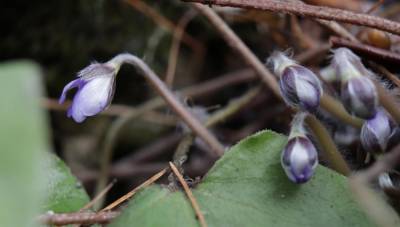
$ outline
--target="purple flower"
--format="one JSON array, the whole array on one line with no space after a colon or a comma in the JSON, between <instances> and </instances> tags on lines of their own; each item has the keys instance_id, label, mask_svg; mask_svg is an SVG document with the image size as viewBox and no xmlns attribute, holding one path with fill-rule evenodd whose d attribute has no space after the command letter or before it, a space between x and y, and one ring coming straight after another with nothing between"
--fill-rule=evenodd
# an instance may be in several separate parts
<instances>
[{"instance_id":1,"label":"purple flower","mask_svg":"<svg viewBox=\"0 0 400 227\"><path fill-rule=\"evenodd\" d=\"M92 116L98 114L109 106L113 97L115 84L115 77L119 67L114 64L103 63L105 64L97 63L93 63L79 72L77 76L78 78L72 81L65 86L60 97L59 102L60 104L65 101L67 93L70 89L79 88L73 99L72 105L68 108L67 116L72 118L79 123L83 122L88 116Z\"/></svg>"},{"instance_id":2,"label":"purple flower","mask_svg":"<svg viewBox=\"0 0 400 227\"><path fill-rule=\"evenodd\" d=\"M361 133L360 137L361 143L365 150L369 152L378 153L384 152L387 148L388 142L394 132L395 128L395 123L387 113L381 108L375 115L372 119L366 121L361 129Z\"/></svg>"},{"instance_id":3,"label":"purple flower","mask_svg":"<svg viewBox=\"0 0 400 227\"><path fill-rule=\"evenodd\" d=\"M316 167L318 163L318 157L316 149L312 143L307 137L303 136L297 136L290 139L284 149L281 156L281 163L284 170L289 179L295 183L304 183L308 181L313 175Z\"/></svg>"}]
</instances>

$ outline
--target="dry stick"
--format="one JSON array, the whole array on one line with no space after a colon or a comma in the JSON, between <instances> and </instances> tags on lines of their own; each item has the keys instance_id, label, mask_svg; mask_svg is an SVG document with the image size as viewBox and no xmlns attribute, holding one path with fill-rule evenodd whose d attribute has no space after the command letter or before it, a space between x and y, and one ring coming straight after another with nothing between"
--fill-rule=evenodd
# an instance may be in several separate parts
<instances>
[{"instance_id":1,"label":"dry stick","mask_svg":"<svg viewBox=\"0 0 400 227\"><path fill-rule=\"evenodd\" d=\"M101 213L87 212L65 213L61 214L50 214L50 213L39 216L38 221L43 224L60 226L72 224L90 225L95 224L106 224L116 217L120 214L120 212L116 212L111 212L99 212Z\"/></svg>"},{"instance_id":2,"label":"dry stick","mask_svg":"<svg viewBox=\"0 0 400 227\"><path fill-rule=\"evenodd\" d=\"M389 32L395 34L400 35L400 23L399 23L386 19L361 13L357 13L345 10L321 6L316 6L305 4L292 3L288 2L272 0L271 1L249 0L182 0L188 2L194 2L213 5L236 7L250 9L266 10L269 11L283 13L288 13L296 15L329 20L370 27Z\"/></svg>"},{"instance_id":3,"label":"dry stick","mask_svg":"<svg viewBox=\"0 0 400 227\"><path fill-rule=\"evenodd\" d=\"M348 31L335 21L325 20L314 18L312 18L320 24L326 27L338 35L342 37L353 41L357 41L357 38L355 37ZM300 0L292 0L290 1L299 4L306 4Z\"/></svg>"},{"instance_id":4,"label":"dry stick","mask_svg":"<svg viewBox=\"0 0 400 227\"><path fill-rule=\"evenodd\" d=\"M346 176L348 176L351 172L351 171L343 157L342 157L335 144L331 138L328 132L321 122L312 115L308 115L305 121L309 127L312 131L314 136L316 137L322 148L321 150L324 152L324 156L326 157L328 162L331 164L333 169L338 172Z\"/></svg>"},{"instance_id":5,"label":"dry stick","mask_svg":"<svg viewBox=\"0 0 400 227\"><path fill-rule=\"evenodd\" d=\"M133 66L140 72L171 108L187 125L190 129L206 143L217 156L222 156L225 149L223 145L200 123L198 119L193 116L159 78L148 66L142 59L130 54L120 54L113 58L115 62L121 64L125 63ZM97 185L97 191L100 191L105 185L107 178L107 174L109 171L109 164L112 154L112 149L116 140L119 130L126 122L130 120L129 115L128 117L117 120L116 124L113 124L108 135L105 140L103 158L101 162L102 169L99 178L99 182ZM147 111L149 109L143 108L139 114ZM102 204L100 200L98 204Z\"/></svg>"},{"instance_id":6,"label":"dry stick","mask_svg":"<svg viewBox=\"0 0 400 227\"><path fill-rule=\"evenodd\" d=\"M162 170L138 186L131 191L126 194L110 204L101 210L100 212L110 211L111 210L123 202L129 199L140 190L150 185L156 181L160 178L166 173L167 169L164 169Z\"/></svg>"},{"instance_id":7,"label":"dry stick","mask_svg":"<svg viewBox=\"0 0 400 227\"><path fill-rule=\"evenodd\" d=\"M80 212L87 209L91 208L96 202L97 201L101 198L105 196L108 192L114 185L116 182L115 178L114 180L107 185L103 190L88 203L78 211Z\"/></svg>"},{"instance_id":8,"label":"dry stick","mask_svg":"<svg viewBox=\"0 0 400 227\"><path fill-rule=\"evenodd\" d=\"M144 1L140 0L125 0L125 2L126 2L137 10L150 18L159 26L167 30L173 34L174 35L174 31L177 30L183 34L182 37L182 41L196 51L202 53L204 49L204 48L203 44L187 33L178 27L171 21L170 20L159 13L153 8L145 3Z\"/></svg>"},{"instance_id":9,"label":"dry stick","mask_svg":"<svg viewBox=\"0 0 400 227\"><path fill-rule=\"evenodd\" d=\"M165 83L171 88L174 80L178 59L181 40L183 36L184 33L183 33L186 27L193 18L195 17L197 13L193 10L189 10L182 18L179 22L175 29L172 43L169 54L169 58L165 80Z\"/></svg>"},{"instance_id":10,"label":"dry stick","mask_svg":"<svg viewBox=\"0 0 400 227\"><path fill-rule=\"evenodd\" d=\"M226 24L215 12L206 6L199 4L191 4L195 7L204 15L208 18L210 22L214 25L221 34L226 41L231 47L239 52L247 63L252 67L266 84L274 93L278 97L282 99L279 90L279 86L276 79L272 74L263 64L249 49L243 42ZM341 104L331 97L326 94L325 93L321 100L321 107L328 111L337 118L342 121L346 123L360 128L362 124L360 120L354 117L347 113Z\"/></svg>"},{"instance_id":11,"label":"dry stick","mask_svg":"<svg viewBox=\"0 0 400 227\"><path fill-rule=\"evenodd\" d=\"M273 74L271 74L252 52L242 41L228 26L215 12L206 6L199 4L192 4L193 6L209 19L209 20L217 29L230 46L241 54L243 58L256 72L278 98L282 99L280 94L279 87L278 83Z\"/></svg>"},{"instance_id":12,"label":"dry stick","mask_svg":"<svg viewBox=\"0 0 400 227\"><path fill-rule=\"evenodd\" d=\"M350 187L359 204L363 207L366 212L373 220L378 226L389 227L396 227L400 225L400 219L398 215L395 210L391 207L378 195L370 188L368 184L372 181L379 177L379 175L385 172L388 172L394 168L400 161L400 145L397 145L396 147L386 154L380 157L371 167L366 170L359 172L350 177Z\"/></svg>"},{"instance_id":13,"label":"dry stick","mask_svg":"<svg viewBox=\"0 0 400 227\"><path fill-rule=\"evenodd\" d=\"M194 196L186 182L181 175L178 170L172 162L169 163L172 170L179 180L184 189L185 192L190 201L195 212L197 217L198 217L200 224L201 227L207 227L207 224L204 217L196 200Z\"/></svg>"}]
</instances>

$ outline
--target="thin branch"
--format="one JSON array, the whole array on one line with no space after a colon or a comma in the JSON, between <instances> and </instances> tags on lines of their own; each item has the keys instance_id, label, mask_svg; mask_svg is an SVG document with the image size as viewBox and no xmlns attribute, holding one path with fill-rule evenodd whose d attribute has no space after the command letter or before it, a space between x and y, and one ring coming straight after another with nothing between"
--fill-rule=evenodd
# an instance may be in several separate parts
<instances>
[{"instance_id":1,"label":"thin branch","mask_svg":"<svg viewBox=\"0 0 400 227\"><path fill-rule=\"evenodd\" d=\"M166 173L167 169L164 169L159 172L132 190L109 205L101 210L100 212L110 211L111 210L120 204L129 199L140 190L150 185L156 181L160 178Z\"/></svg>"},{"instance_id":2,"label":"thin branch","mask_svg":"<svg viewBox=\"0 0 400 227\"><path fill-rule=\"evenodd\" d=\"M379 97L380 104L385 108L388 113L392 116L397 123L398 124L400 124L400 109L397 100L390 94L389 94L387 90L379 84L377 83L375 83L375 85L377 89Z\"/></svg>"},{"instance_id":3,"label":"thin branch","mask_svg":"<svg viewBox=\"0 0 400 227\"><path fill-rule=\"evenodd\" d=\"M312 131L314 136L315 136L322 148L322 150L327 161L331 164L332 168L343 175L348 176L351 172L351 171L341 154L338 150L329 133L319 120L312 115L308 115L305 121L309 127Z\"/></svg>"},{"instance_id":4,"label":"thin branch","mask_svg":"<svg viewBox=\"0 0 400 227\"><path fill-rule=\"evenodd\" d=\"M97 195L88 203L83 207L79 210L80 212L87 209L91 208L99 199L105 197L105 196L114 185L116 182L116 180L114 179Z\"/></svg>"},{"instance_id":5,"label":"thin branch","mask_svg":"<svg viewBox=\"0 0 400 227\"><path fill-rule=\"evenodd\" d=\"M99 212L101 213L88 212L63 213L62 214L50 213L39 216L38 221L43 224L50 225L54 225L59 226L73 224L89 225L96 224L106 224L116 217L121 213L113 211L114 212Z\"/></svg>"},{"instance_id":6,"label":"thin branch","mask_svg":"<svg viewBox=\"0 0 400 227\"><path fill-rule=\"evenodd\" d=\"M179 172L178 170L172 162L169 163L172 170L179 180L186 194L190 201L195 212L197 217L198 217L200 224L201 227L207 227L207 224L205 219L197 202L194 196L186 182L183 178L183 177Z\"/></svg>"},{"instance_id":7,"label":"thin branch","mask_svg":"<svg viewBox=\"0 0 400 227\"><path fill-rule=\"evenodd\" d=\"M209 19L209 21L213 24L230 46L241 54L243 58L257 73L266 84L279 99L283 99L280 94L279 87L278 83L273 74L268 71L264 65L252 52L243 42L229 27L215 12L208 7L200 4L192 4L192 6L196 8L200 12Z\"/></svg>"},{"instance_id":8,"label":"thin branch","mask_svg":"<svg viewBox=\"0 0 400 227\"><path fill-rule=\"evenodd\" d=\"M212 5L226 6L251 9L265 10L275 12L292 14L296 15L335 21L370 27L389 32L395 34L400 35L400 23L379 17L374 16L361 13L357 13L345 10L321 6L317 6L305 4L292 3L283 1L279 1L273 0L269 1L253 0L182 0L188 2L194 2Z\"/></svg>"},{"instance_id":9,"label":"thin branch","mask_svg":"<svg viewBox=\"0 0 400 227\"><path fill-rule=\"evenodd\" d=\"M177 35L173 32L177 30L182 33L182 41L189 46L199 53L203 53L204 52L204 48L203 44L190 35L188 34L177 26L171 21L167 18L162 15L153 8L147 4L142 0L125 0L125 2L154 21L157 25L165 29L174 35Z\"/></svg>"},{"instance_id":10,"label":"thin branch","mask_svg":"<svg viewBox=\"0 0 400 227\"><path fill-rule=\"evenodd\" d=\"M176 71L177 61L178 63L179 52L181 40L183 36L186 27L189 23L197 14L194 10L189 10L188 12L183 15L175 29L172 43L169 54L167 70L165 78L165 83L170 87L172 87Z\"/></svg>"},{"instance_id":11,"label":"thin branch","mask_svg":"<svg viewBox=\"0 0 400 227\"><path fill-rule=\"evenodd\" d=\"M331 45L335 48L340 47L346 47L352 50L356 53L372 60L382 63L387 63L392 64L398 66L400 63L400 55L385 49L380 48L361 43L357 42L354 42L343 39L336 37L332 37L330 40Z\"/></svg>"}]
</instances>

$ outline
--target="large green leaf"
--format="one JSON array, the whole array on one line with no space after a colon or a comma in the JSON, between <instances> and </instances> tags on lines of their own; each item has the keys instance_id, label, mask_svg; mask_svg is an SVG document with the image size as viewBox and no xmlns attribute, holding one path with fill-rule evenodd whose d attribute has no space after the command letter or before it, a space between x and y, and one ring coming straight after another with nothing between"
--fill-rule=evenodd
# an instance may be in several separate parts
<instances>
[{"instance_id":1,"label":"large green leaf","mask_svg":"<svg viewBox=\"0 0 400 227\"><path fill-rule=\"evenodd\" d=\"M45 171L45 184L46 198L42 206L42 211L46 211L50 210L58 213L78 211L81 208L87 203L89 202L89 198L82 186L77 180L71 173L69 169L64 163L64 162L54 155L50 153L43 157L43 167Z\"/></svg>"},{"instance_id":2,"label":"large green leaf","mask_svg":"<svg viewBox=\"0 0 400 227\"><path fill-rule=\"evenodd\" d=\"M247 138L235 146L216 163L202 183L193 191L209 226L273 226L292 227L305 226L309 227L366 226L373 226L352 199L347 187L346 179L324 167L318 167L315 175L311 181L303 185L295 185L287 179L280 165L280 153L286 142L286 137L270 131L263 131ZM198 226L193 210L185 196L182 192L172 192L160 186L152 186L138 194L130 203L123 213L111 226L116 227L139 226Z\"/></svg>"},{"instance_id":3,"label":"large green leaf","mask_svg":"<svg viewBox=\"0 0 400 227\"><path fill-rule=\"evenodd\" d=\"M17 61L0 64L0 101L1 105L0 112L1 125L0 130L0 202L0 226L21 227L27 226L32 227L37 216L42 212L49 210L60 212L77 211L88 201L88 196L79 185L66 166L55 155L49 154L50 150L46 114L40 104L40 100L43 96L41 82L40 69L36 64L26 61Z\"/></svg>"},{"instance_id":4,"label":"large green leaf","mask_svg":"<svg viewBox=\"0 0 400 227\"><path fill-rule=\"evenodd\" d=\"M40 168L41 164L41 156L44 152L49 150L47 129L45 125L46 120L44 112L39 104L42 93L39 68L34 63L23 61L4 63L0 64L0 119L1 123L0 130L0 155L0 226L16 226L20 227L29 226L33 226L32 222L39 212L39 204L43 194L41 187L44 183Z\"/></svg>"}]
</instances>

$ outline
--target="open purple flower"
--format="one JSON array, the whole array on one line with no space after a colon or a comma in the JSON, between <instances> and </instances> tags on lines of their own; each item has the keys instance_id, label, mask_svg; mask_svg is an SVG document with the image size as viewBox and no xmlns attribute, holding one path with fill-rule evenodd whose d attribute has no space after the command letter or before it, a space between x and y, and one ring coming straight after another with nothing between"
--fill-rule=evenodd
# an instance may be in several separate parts
<instances>
[{"instance_id":1,"label":"open purple flower","mask_svg":"<svg viewBox=\"0 0 400 227\"><path fill-rule=\"evenodd\" d=\"M93 116L101 112L109 106L113 97L114 91L116 74L119 68L115 64L103 63L105 64L97 63L93 63L79 72L77 76L78 78L65 85L58 103L62 103L65 101L67 93L70 89L79 88L73 99L72 105L68 108L67 116L73 118L76 122L81 123L89 116Z\"/></svg>"}]
</instances>

